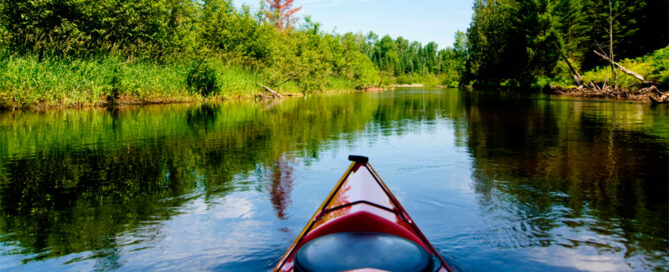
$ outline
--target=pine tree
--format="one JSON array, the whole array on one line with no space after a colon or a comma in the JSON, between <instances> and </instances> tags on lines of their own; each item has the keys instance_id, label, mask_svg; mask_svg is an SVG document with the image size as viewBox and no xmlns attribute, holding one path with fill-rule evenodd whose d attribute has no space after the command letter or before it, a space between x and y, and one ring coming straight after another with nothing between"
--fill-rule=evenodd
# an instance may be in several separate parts
<instances>
[{"instance_id":1,"label":"pine tree","mask_svg":"<svg viewBox=\"0 0 669 272\"><path fill-rule=\"evenodd\" d=\"M558 0L552 11L554 20L553 25L558 34L559 44L559 48L573 63L580 64L583 60L584 55L588 53L589 43L587 33L591 27L588 24L583 15L583 5L581 1L562 0Z\"/></svg>"},{"instance_id":2,"label":"pine tree","mask_svg":"<svg viewBox=\"0 0 669 272\"><path fill-rule=\"evenodd\" d=\"M639 21L647 11L646 6L646 1L642 0L627 0L623 1L615 0L587 0L584 5L583 10L587 22L590 26L586 36L590 39L589 43L588 52L585 57L583 65L587 68L591 68L602 64L602 59L597 55L590 53L593 50L608 51L609 29L609 1L611 1L613 17L613 33L614 39L613 44L617 57L622 58L635 57L644 53L638 50L640 37L639 26Z\"/></svg>"}]
</instances>

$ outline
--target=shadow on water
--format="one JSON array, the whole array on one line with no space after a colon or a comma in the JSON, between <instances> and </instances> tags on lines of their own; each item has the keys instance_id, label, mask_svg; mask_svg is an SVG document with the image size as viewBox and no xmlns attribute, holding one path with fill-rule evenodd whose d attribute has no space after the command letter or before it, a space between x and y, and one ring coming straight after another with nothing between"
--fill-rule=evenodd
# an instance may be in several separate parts
<instances>
[{"instance_id":1,"label":"shadow on water","mask_svg":"<svg viewBox=\"0 0 669 272\"><path fill-rule=\"evenodd\" d=\"M472 176L472 187L481 215L470 228L487 227L491 234L483 237L468 233L473 239L463 246L474 250L526 248L574 248L590 246L602 253L623 252L623 261L636 267L655 269L669 263L668 180L669 120L666 108L651 108L638 104L608 103L470 92L413 90L373 94L355 94L287 100L273 105L234 102L218 104L158 106L104 110L70 110L41 113L4 113L0 118L0 256L17 256L23 264L71 255L65 265L91 259L96 261L94 269L113 270L132 264L121 261L129 249L161 238L159 225L191 211L183 208L196 200L212 203L236 193L261 192L273 218L258 215L251 220L291 222L291 209L300 186L296 172L302 163L318 162L322 153L355 143L358 138L370 146L379 140L415 133L429 134L443 120L449 120L456 146L471 155L472 168L458 170ZM505 268L503 264L472 259L476 252L468 251L461 254L448 251L462 269L483 268ZM214 267L258 270L256 263L235 260ZM136 240L124 239L124 234L139 231L146 235ZM597 234L605 240L583 239L585 234ZM563 264L537 263L545 268L560 268ZM420 147L431 143L413 142L405 144ZM259 256L259 260L271 260L276 256ZM432 241L442 245L448 241Z\"/></svg>"}]
</instances>

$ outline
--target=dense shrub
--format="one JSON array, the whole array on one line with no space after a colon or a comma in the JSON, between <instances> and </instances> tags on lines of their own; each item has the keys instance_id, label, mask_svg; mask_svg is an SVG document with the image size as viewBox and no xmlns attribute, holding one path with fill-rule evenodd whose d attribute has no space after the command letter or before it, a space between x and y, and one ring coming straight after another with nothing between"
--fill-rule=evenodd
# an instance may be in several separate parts
<instances>
[{"instance_id":1,"label":"dense shrub","mask_svg":"<svg viewBox=\"0 0 669 272\"><path fill-rule=\"evenodd\" d=\"M191 69L188 74L186 82L188 87L191 91L199 94L205 97L217 93L219 89L217 85L217 77L214 69L209 66L207 63L200 62Z\"/></svg>"}]
</instances>

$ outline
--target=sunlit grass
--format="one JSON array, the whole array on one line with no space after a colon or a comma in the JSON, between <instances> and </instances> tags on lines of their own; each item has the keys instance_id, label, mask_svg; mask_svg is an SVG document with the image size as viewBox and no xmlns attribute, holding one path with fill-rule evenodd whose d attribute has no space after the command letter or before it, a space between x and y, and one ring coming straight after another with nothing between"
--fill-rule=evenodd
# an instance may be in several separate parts
<instances>
[{"instance_id":1,"label":"sunlit grass","mask_svg":"<svg viewBox=\"0 0 669 272\"><path fill-rule=\"evenodd\" d=\"M203 101L207 99L250 98L262 91L261 86L270 78L262 71L255 71L232 64L216 58L203 60L177 59L161 62L150 60L130 60L121 56L106 55L81 58L55 57L45 57L40 60L37 55L15 55L0 50L0 77L0 108L25 108L37 106L86 106L99 105L115 94L121 99L132 100L134 104L144 101L159 102L174 102ZM202 61L215 71L217 91L206 98L188 88L187 83L188 72ZM356 87L351 81L343 78L330 77L322 86L321 92L352 90ZM305 92L299 84L289 81L275 87L277 91L287 93L301 93Z\"/></svg>"},{"instance_id":2,"label":"sunlit grass","mask_svg":"<svg viewBox=\"0 0 669 272\"><path fill-rule=\"evenodd\" d=\"M93 105L101 102L114 88L118 89L120 95L126 95L141 99L162 96L176 97L189 95L185 86L185 79L186 65L174 63L159 64L147 62L129 62L119 57L109 56L82 58L60 58L46 57L39 61L38 55L15 56L11 55L0 61L0 91L6 104L10 104L16 107L24 107L42 104L47 106L58 105L70 106L75 105Z\"/></svg>"}]
</instances>

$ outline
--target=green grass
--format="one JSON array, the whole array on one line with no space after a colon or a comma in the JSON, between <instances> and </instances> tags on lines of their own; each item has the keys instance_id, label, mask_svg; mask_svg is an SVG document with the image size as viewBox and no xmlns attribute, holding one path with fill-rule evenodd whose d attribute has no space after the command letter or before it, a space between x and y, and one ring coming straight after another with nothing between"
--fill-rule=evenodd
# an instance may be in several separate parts
<instances>
[{"instance_id":1,"label":"green grass","mask_svg":"<svg viewBox=\"0 0 669 272\"><path fill-rule=\"evenodd\" d=\"M256 93L259 88L258 84L266 80L266 76L258 73L254 73L240 67L234 66L226 66L220 63L212 66L215 70L217 74L218 84L222 94L230 94L246 96L250 96Z\"/></svg>"},{"instance_id":2,"label":"green grass","mask_svg":"<svg viewBox=\"0 0 669 272\"><path fill-rule=\"evenodd\" d=\"M341 78L333 77L328 78L328 83L325 90L323 91L334 91L351 90L356 88L355 84L348 80Z\"/></svg>"},{"instance_id":3,"label":"green grass","mask_svg":"<svg viewBox=\"0 0 669 272\"><path fill-rule=\"evenodd\" d=\"M53 58L47 57L40 61L36 55L20 56L10 56L0 61L0 92L4 103L18 107L27 107L41 104L49 106L58 105L70 106L75 105L93 105L103 100L115 88L119 89L119 95L125 95L140 99L149 99L159 97L184 97L191 96L185 85L185 79L188 66L184 64L170 63L161 65L149 62L127 62L122 58L110 56L85 58L81 59Z\"/></svg>"},{"instance_id":4,"label":"green grass","mask_svg":"<svg viewBox=\"0 0 669 272\"><path fill-rule=\"evenodd\" d=\"M47 57L40 60L37 55L14 55L0 49L0 108L29 108L37 106L54 107L88 106L99 105L106 101L106 97L117 95L122 99L138 102L179 102L202 101L209 99L250 98L261 92L260 86L269 80L269 76L262 71L254 71L235 65L226 63L218 58L207 59L202 62L213 69L218 91L205 98L199 93L190 89L187 84L188 73L201 62L191 59L159 62L148 60L128 60L122 57L107 55L83 58ZM354 89L355 84L346 79L330 77L319 91L328 92ZM290 81L274 88L280 92L300 93L304 92L297 83Z\"/></svg>"}]
</instances>

